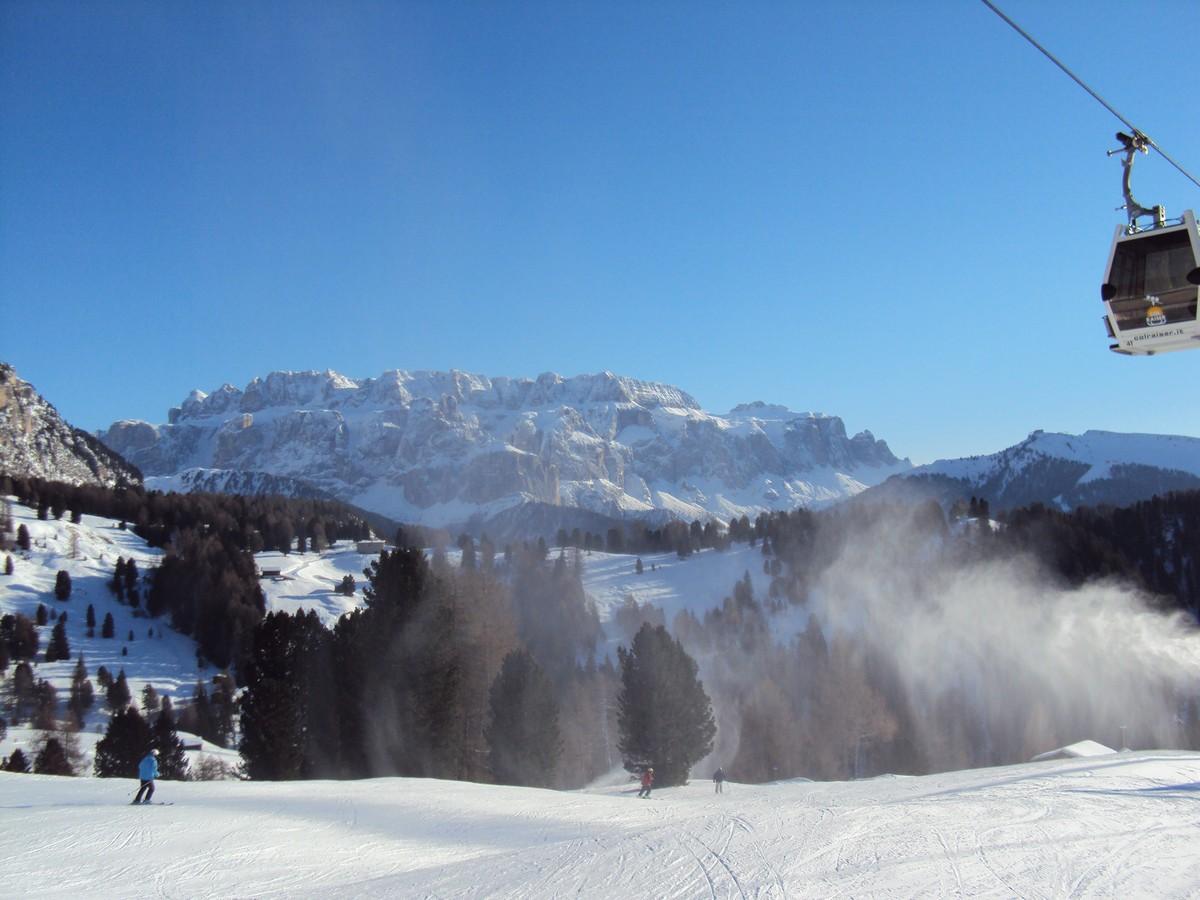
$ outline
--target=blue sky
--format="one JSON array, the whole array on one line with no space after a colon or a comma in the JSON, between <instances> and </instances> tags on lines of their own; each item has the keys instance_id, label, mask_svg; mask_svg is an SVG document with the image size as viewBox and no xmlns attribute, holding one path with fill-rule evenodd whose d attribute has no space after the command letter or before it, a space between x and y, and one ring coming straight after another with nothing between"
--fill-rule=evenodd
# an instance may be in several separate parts
<instances>
[{"instance_id":1,"label":"blue sky","mask_svg":"<svg viewBox=\"0 0 1200 900\"><path fill-rule=\"evenodd\" d=\"M679 385L714 412L755 398L842 416L851 432L866 428L915 461L996 451L1036 429L1140 431L1200 435L1199 352L1130 360L1108 352L1098 288L1121 201L1119 162L1105 157L1120 124L978 1L783 3L10 2L0 5L0 352L72 422L92 430L121 417L158 421L193 388L239 385L275 369L327 369L367 378L387 369L461 369L495 376L610 371ZM1200 169L1200 130L1191 65L1200 4L1004 0L999 5L1190 170ZM1200 205L1200 191L1155 156L1136 162L1135 195L1174 214Z\"/></svg>"}]
</instances>

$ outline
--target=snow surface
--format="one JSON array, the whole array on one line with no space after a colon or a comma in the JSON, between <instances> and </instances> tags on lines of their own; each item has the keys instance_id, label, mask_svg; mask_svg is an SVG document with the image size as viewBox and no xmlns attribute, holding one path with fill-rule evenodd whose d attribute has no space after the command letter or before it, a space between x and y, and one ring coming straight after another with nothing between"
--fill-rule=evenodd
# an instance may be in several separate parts
<instances>
[{"instance_id":1,"label":"snow surface","mask_svg":"<svg viewBox=\"0 0 1200 900\"><path fill-rule=\"evenodd\" d=\"M311 552L302 554L294 552L284 555L273 551L256 554L255 559L260 568L277 565L281 569L279 577L261 579L260 584L266 597L268 612L280 611L292 613L302 610L315 612L326 626L332 628L340 616L362 605L363 601L362 589L366 580L363 572L372 561L378 559L379 554L359 554L353 542L338 542L321 554ZM334 591L348 573L356 580L355 595L345 596Z\"/></svg>"},{"instance_id":2,"label":"snow surface","mask_svg":"<svg viewBox=\"0 0 1200 900\"><path fill-rule=\"evenodd\" d=\"M595 603L600 620L606 631L609 654L614 657L617 644L628 645L632 637L620 631L613 620L618 609L630 598L641 605L651 604L663 611L668 629L678 612L689 610L701 618L706 611L720 607L725 598L731 596L736 582L749 571L756 598L765 599L771 578L762 572L763 560L760 549L735 544L728 551L704 550L682 560L674 553L642 555L643 573L638 575L635 568L638 557L594 552L583 556L585 590ZM806 614L804 622L795 622L789 617L776 617L777 637L785 641L793 634L803 630L807 621Z\"/></svg>"},{"instance_id":3,"label":"snow surface","mask_svg":"<svg viewBox=\"0 0 1200 900\"><path fill-rule=\"evenodd\" d=\"M1111 748L1092 740L1084 740L1035 756L1032 761L1036 762L1044 760L1063 758L1084 758L1108 755L1116 752Z\"/></svg>"},{"instance_id":4,"label":"snow surface","mask_svg":"<svg viewBox=\"0 0 1200 900\"><path fill-rule=\"evenodd\" d=\"M359 781L160 783L156 796L173 806L129 807L136 781L0 774L0 885L13 897L547 897L680 898L707 897L1193 897L1200 882L1200 857L1195 838L1200 819L1200 755L1182 752L1142 752L910 778L882 778L842 783L787 782L754 786L728 783L720 796L706 780L655 792L650 801L637 800L632 784L569 792L396 778Z\"/></svg>"},{"instance_id":5,"label":"snow surface","mask_svg":"<svg viewBox=\"0 0 1200 900\"><path fill-rule=\"evenodd\" d=\"M735 583L749 571L757 598L764 599L771 579L762 572L763 560L761 549L736 544L727 551L703 550L683 560L674 553L642 555L644 573L636 574L636 555L582 552L584 589L595 603L613 653L618 642L627 644L630 637L620 632L612 621L619 607L630 597L641 605L652 604L663 611L668 625L679 612L687 609L702 617L705 611L720 607L725 597L731 596ZM321 554L266 552L254 555L259 566L281 567L281 576L261 580L269 611L313 610L329 628L340 615L362 605L363 570L379 555L358 553L351 542L340 542ZM805 622L794 622L785 615L776 623L781 641L804 628ZM358 588L353 598L337 594L334 589L348 573L354 577ZM449 564L458 566L459 550L446 550Z\"/></svg>"}]
</instances>

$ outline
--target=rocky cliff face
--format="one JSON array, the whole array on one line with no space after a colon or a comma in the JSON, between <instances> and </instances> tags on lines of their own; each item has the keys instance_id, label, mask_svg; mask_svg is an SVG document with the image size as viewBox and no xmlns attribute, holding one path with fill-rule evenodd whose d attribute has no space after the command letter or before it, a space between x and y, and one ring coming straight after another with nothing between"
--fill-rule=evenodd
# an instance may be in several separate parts
<instances>
[{"instance_id":1,"label":"rocky cliff face","mask_svg":"<svg viewBox=\"0 0 1200 900\"><path fill-rule=\"evenodd\" d=\"M373 379L354 380L333 372L275 372L240 389L227 385L210 394L195 391L158 426L138 421L116 422L99 437L153 476L178 476L191 469L257 472L305 483L333 496L399 520L446 526L481 523L525 503L574 508L616 518L663 515L691 518L721 517L831 502L910 467L867 431L848 438L841 419L758 403L743 405L724 415L707 414L690 395L674 387L604 373L567 378L547 373L535 379L491 378L466 373L391 371Z\"/></svg>"},{"instance_id":2,"label":"rocky cliff face","mask_svg":"<svg viewBox=\"0 0 1200 900\"><path fill-rule=\"evenodd\" d=\"M109 487L140 485L143 479L139 471L91 435L66 423L51 404L44 400L30 384L21 379L10 365L0 362L0 473L16 477L34 477L76 484L94 484Z\"/></svg>"}]
</instances>

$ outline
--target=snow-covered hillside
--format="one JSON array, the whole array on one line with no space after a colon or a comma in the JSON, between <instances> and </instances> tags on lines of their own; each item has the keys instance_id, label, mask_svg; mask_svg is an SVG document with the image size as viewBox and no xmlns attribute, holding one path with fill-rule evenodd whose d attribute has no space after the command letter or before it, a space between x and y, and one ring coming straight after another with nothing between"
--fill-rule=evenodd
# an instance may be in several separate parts
<instances>
[{"instance_id":1,"label":"snow-covered hillside","mask_svg":"<svg viewBox=\"0 0 1200 900\"><path fill-rule=\"evenodd\" d=\"M178 705L191 699L197 681L209 682L214 671L197 665L195 642L171 629L164 619L147 619L142 611L120 603L109 588L118 556L134 560L143 575L159 562L161 551L148 547L143 540L110 519L85 515L79 524L53 519L39 520L32 509L13 503L14 530L24 525L31 537L30 551L8 550L14 562L13 576L0 576L0 615L21 614L34 621L40 604L51 614L47 625L39 627L39 650L34 676L49 681L56 689L60 703L66 703L77 658L81 653L93 685L100 666L106 667L115 678L123 669L135 700L149 683L159 695L171 697ZM91 770L91 753L108 722L102 691L98 691L80 739L88 775ZM65 627L72 659L46 663L44 654L57 615L67 614ZM7 739L0 741L0 756L6 756L19 746L27 753L36 733L27 728L10 728ZM68 601L55 599L56 575L60 569L70 574L72 589ZM95 635L89 638L85 612L90 604L94 609L96 622ZM114 621L114 638L103 638L101 624L110 613Z\"/></svg>"},{"instance_id":2,"label":"snow-covered hillside","mask_svg":"<svg viewBox=\"0 0 1200 900\"><path fill-rule=\"evenodd\" d=\"M82 652L92 681L101 665L115 675L123 669L135 699L148 683L179 706L190 700L197 681L209 682L215 671L197 666L195 641L172 630L166 618L148 619L139 611L119 602L108 586L118 557L135 560L143 576L159 561L162 553L113 520L85 515L79 524L54 519L38 520L33 509L13 502L14 530L24 524L33 544L28 552L13 551L14 575L0 578L0 615L21 613L33 621L40 603L53 615L39 630L39 654L34 676L54 685L63 704L68 697L76 656ZM652 603L664 612L668 624L682 608L701 614L720 605L738 579L750 571L758 596L764 596L768 584L758 549L736 545L724 553L705 549L682 561L674 553L643 556L644 573L635 573L635 557L594 552L583 555L584 588L595 601L608 640L601 651L615 657L616 646L630 639L614 620L617 609L630 598L641 604ZM314 610L328 627L363 602L364 571L377 555L359 553L352 542L339 542L322 553L257 553L258 568L279 573L261 580L268 611ZM99 694L80 740L87 775L91 773L90 753L109 720ZM67 613L66 630L73 659L48 663L43 658L56 615ZM0 756L7 757L17 746L28 752L37 735L31 728L10 728L7 739L0 742ZM55 578L61 568L72 577L70 600L61 603L54 598ZM101 638L99 626L107 613L114 617L115 638ZM85 611L92 604L97 620L96 636L88 638ZM356 580L356 593L347 597L336 590L348 574ZM802 628L804 624L780 620L780 629ZM448 552L449 563L457 565L458 551ZM236 763L236 753L224 753L226 761Z\"/></svg>"},{"instance_id":3,"label":"snow-covered hillside","mask_svg":"<svg viewBox=\"0 0 1200 900\"><path fill-rule=\"evenodd\" d=\"M636 556L595 552L582 554L584 591L593 599L612 646L629 640L612 622L618 608L630 598L640 604L653 604L664 612L668 625L677 613L686 608L699 615L722 604L723 599L731 594L736 581L749 571L757 596L764 597L771 579L762 572L762 556L758 549L736 544L727 551L703 550L683 560L674 553L642 555L643 574L636 574ZM312 553L298 554L257 553L259 568L278 569L280 575L261 581L269 611L313 610L330 628L339 616L362 603L363 571L376 556L358 553L350 542L343 542L321 554ZM345 597L334 590L348 573L355 579L358 589L354 597ZM459 552L447 551L447 558L451 565L458 565Z\"/></svg>"},{"instance_id":4,"label":"snow-covered hillside","mask_svg":"<svg viewBox=\"0 0 1200 900\"><path fill-rule=\"evenodd\" d=\"M947 502L971 496L986 499L997 510L1040 502L1070 509L1082 505L1128 505L1171 490L1200 490L1200 437L1122 433L1090 430L1079 435L1034 431L1027 439L998 453L961 459L944 459L914 468L865 493L864 498L899 495L910 499L924 493Z\"/></svg>"},{"instance_id":5,"label":"snow-covered hillside","mask_svg":"<svg viewBox=\"0 0 1200 900\"><path fill-rule=\"evenodd\" d=\"M721 796L704 779L639 800L628 783L574 793L410 779L273 783L162 783L158 795L172 806L130 807L133 781L0 774L0 801L6 826L0 830L0 881L6 893L26 897L461 897L528 898L575 896L599 898L790 897L1194 897L1200 878L1196 805L1200 755L1180 752L1141 752L927 776L828 783L729 784Z\"/></svg>"},{"instance_id":6,"label":"snow-covered hillside","mask_svg":"<svg viewBox=\"0 0 1200 900\"><path fill-rule=\"evenodd\" d=\"M224 490L231 472L246 473L251 482L282 478L292 493L309 486L399 521L480 529L499 516L513 529L513 508L563 510L562 525L573 509L617 519L669 515L684 519L754 515L759 511L819 505L850 495L910 467L867 431L848 438L841 419L760 403L744 404L721 416L703 411L689 395L674 387L604 373L566 378L550 373L531 379L490 378L464 373L390 371L374 379L355 380L333 372L274 372L240 390L227 384L212 394L195 391L160 426L138 421L116 422L99 437L151 476L170 478L151 486Z\"/></svg>"}]
</instances>

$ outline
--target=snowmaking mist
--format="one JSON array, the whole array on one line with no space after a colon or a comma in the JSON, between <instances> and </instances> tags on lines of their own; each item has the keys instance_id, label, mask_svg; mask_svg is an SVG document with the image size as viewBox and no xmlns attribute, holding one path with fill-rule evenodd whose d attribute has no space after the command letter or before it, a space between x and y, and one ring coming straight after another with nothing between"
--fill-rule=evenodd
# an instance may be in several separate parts
<instances>
[{"instance_id":1,"label":"snowmaking mist","mask_svg":"<svg viewBox=\"0 0 1200 900\"><path fill-rule=\"evenodd\" d=\"M795 629L771 628L777 663L767 664L762 643L701 649L702 670L711 682L721 730L714 758L735 759L742 771L759 778L805 775L823 778L894 771L921 772L1026 761L1034 755L1088 738L1113 747L1162 748L1183 746L1186 711L1200 672L1200 639L1190 616L1158 612L1130 585L1107 579L1069 588L1025 556L984 560L962 550L971 534L931 533L914 524L915 511L892 510L869 518L869 527L838 531L807 575L800 603L766 618L778 622L804 610ZM780 642L796 634L785 653Z\"/></svg>"},{"instance_id":2,"label":"snowmaking mist","mask_svg":"<svg viewBox=\"0 0 1200 900\"><path fill-rule=\"evenodd\" d=\"M1173 746L1179 741L1178 698L1200 675L1200 645L1183 614L1167 615L1148 609L1144 598L1128 586L1106 580L1071 589L1056 586L1026 558L949 567L912 560L898 573L894 564L907 539L883 525L851 542L811 595L811 609L828 635L847 634L863 644L865 651L882 659L898 681L918 721L936 722L938 709L952 694L961 696L986 747L1005 756L1054 747L1054 742L1090 739L1116 744L1124 726L1126 739L1147 746ZM950 732L967 735L968 721Z\"/></svg>"}]
</instances>

